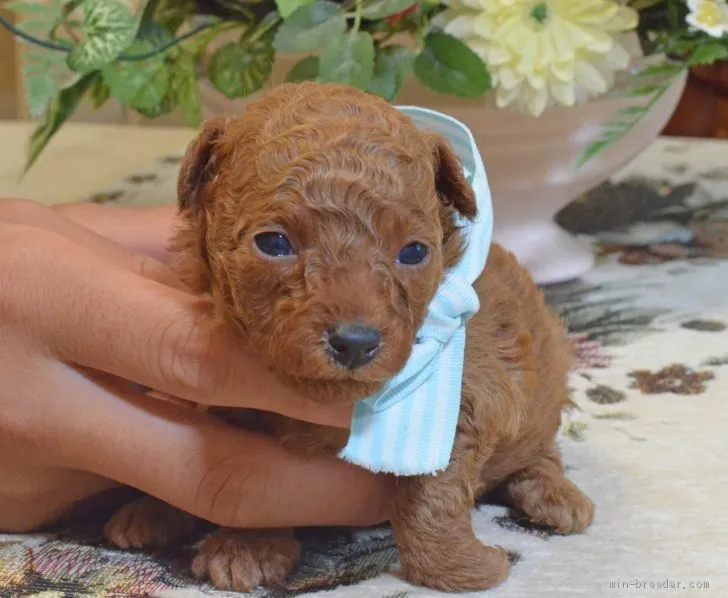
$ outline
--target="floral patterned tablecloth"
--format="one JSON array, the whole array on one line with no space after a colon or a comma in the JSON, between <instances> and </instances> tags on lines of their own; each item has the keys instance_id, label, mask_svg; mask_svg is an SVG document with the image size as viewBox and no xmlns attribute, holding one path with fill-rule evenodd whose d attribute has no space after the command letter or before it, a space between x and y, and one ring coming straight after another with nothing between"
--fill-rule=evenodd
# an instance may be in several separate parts
<instances>
[{"instance_id":1,"label":"floral patterned tablecloth","mask_svg":"<svg viewBox=\"0 0 728 598\"><path fill-rule=\"evenodd\" d=\"M560 441L570 475L597 503L596 523L584 536L562 537L528 526L498 505L480 505L472 515L479 538L510 550L515 564L508 582L486 594L494 598L626 596L728 596L728 284L728 143L661 139L609 183L569 206L557 218L563 226L593 242L599 254L598 268L580 280L546 289L550 303L564 316L579 345L579 362L570 382L579 409L564 422ZM188 573L191 546L158 553L133 553L111 549L103 540L100 523L92 523L39 535L0 535L0 596L44 597L209 596L230 595L196 583ZM332 597L412 598L437 594L407 585L396 577L397 555L389 527L366 531L310 530L302 534L305 549L302 563L283 588L257 592L259 597L280 598L305 594ZM90 197L90 201L146 205L172 202L179 156L169 156L111 188Z\"/></svg>"}]
</instances>

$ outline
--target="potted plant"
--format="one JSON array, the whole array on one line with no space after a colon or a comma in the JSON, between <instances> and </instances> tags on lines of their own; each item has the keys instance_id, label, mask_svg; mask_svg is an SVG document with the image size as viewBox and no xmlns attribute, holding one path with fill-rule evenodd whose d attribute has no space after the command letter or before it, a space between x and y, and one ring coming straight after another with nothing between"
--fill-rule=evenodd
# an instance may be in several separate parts
<instances>
[{"instance_id":1,"label":"potted plant","mask_svg":"<svg viewBox=\"0 0 728 598\"><path fill-rule=\"evenodd\" d=\"M28 143L28 168L85 97L99 107L111 97L149 119L179 110L188 124L197 127L205 113L239 109L253 95L276 82L314 79L346 83L397 102L423 104L452 114L473 129L488 168L496 214L495 238L515 252L541 283L573 278L591 267L593 257L553 224L552 215L570 200L599 183L648 144L659 133L679 99L686 71L692 66L710 64L728 57L728 5L725 0L284 0L145 0L137 6L121 0L50 0L41 5L19 0L3 5L18 16L16 25L2 18L0 22L27 42L24 69L30 114L42 119Z\"/></svg>"}]
</instances>

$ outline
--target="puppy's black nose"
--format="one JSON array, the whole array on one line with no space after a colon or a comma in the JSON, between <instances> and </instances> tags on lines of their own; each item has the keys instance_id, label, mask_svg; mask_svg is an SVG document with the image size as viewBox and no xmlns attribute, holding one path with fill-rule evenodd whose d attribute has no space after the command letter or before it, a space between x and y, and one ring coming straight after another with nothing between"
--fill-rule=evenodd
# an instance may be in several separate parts
<instances>
[{"instance_id":1,"label":"puppy's black nose","mask_svg":"<svg viewBox=\"0 0 728 598\"><path fill-rule=\"evenodd\" d=\"M381 343L381 334L376 329L361 325L345 325L339 327L331 333L328 339L329 351L336 361L345 367L352 370L368 364L377 356Z\"/></svg>"}]
</instances>

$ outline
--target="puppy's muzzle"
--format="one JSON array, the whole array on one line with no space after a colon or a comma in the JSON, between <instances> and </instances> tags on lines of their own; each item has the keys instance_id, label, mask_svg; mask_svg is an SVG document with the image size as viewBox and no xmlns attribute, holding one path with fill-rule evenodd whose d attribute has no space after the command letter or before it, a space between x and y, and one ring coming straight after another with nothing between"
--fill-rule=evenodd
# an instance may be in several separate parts
<instances>
[{"instance_id":1,"label":"puppy's muzzle","mask_svg":"<svg viewBox=\"0 0 728 598\"><path fill-rule=\"evenodd\" d=\"M374 328L356 324L340 326L328 335L328 352L337 362L348 369L353 370L368 364L372 362L379 352L382 340L380 332Z\"/></svg>"}]
</instances>

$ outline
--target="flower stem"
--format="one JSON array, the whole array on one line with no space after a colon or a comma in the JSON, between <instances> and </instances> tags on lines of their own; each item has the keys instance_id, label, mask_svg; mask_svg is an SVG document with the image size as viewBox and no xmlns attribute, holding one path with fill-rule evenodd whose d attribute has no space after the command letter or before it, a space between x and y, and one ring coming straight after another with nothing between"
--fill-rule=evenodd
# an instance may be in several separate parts
<instances>
[{"instance_id":1,"label":"flower stem","mask_svg":"<svg viewBox=\"0 0 728 598\"><path fill-rule=\"evenodd\" d=\"M165 52L173 47L178 45L190 38L214 26L218 21L209 21L188 32L149 52L143 54L133 55L121 55L117 60L130 62L137 61L143 61ZM0 15L0 25L6 29L15 36L27 43L41 47L49 50L67 53L71 53L72 45L61 42L54 42L37 38L23 31L4 17Z\"/></svg>"},{"instance_id":2,"label":"flower stem","mask_svg":"<svg viewBox=\"0 0 728 598\"><path fill-rule=\"evenodd\" d=\"M355 32L359 30L361 26L362 16L362 0L356 0L355 5L355 19L353 25L353 29Z\"/></svg>"},{"instance_id":3,"label":"flower stem","mask_svg":"<svg viewBox=\"0 0 728 598\"><path fill-rule=\"evenodd\" d=\"M674 30L678 29L680 25L679 13L679 9L674 0L668 0L668 16L670 23L671 28Z\"/></svg>"},{"instance_id":4,"label":"flower stem","mask_svg":"<svg viewBox=\"0 0 728 598\"><path fill-rule=\"evenodd\" d=\"M275 17L274 15L271 19L269 14L268 23L264 18L261 22L258 29L254 31L252 35L250 36L249 41L254 42L258 40L280 24L283 21L278 13L274 13Z\"/></svg>"}]
</instances>

